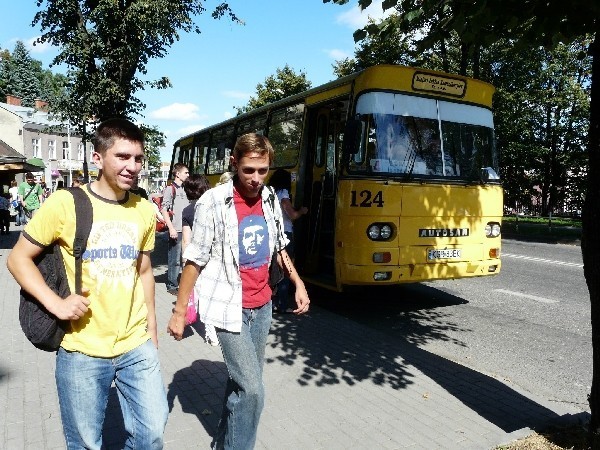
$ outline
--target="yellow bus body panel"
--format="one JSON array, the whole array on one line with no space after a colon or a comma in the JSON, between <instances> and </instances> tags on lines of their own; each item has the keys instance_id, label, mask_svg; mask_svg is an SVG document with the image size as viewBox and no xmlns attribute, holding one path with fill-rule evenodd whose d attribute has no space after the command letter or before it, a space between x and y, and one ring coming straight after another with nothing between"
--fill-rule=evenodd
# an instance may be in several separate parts
<instances>
[{"instance_id":1,"label":"yellow bus body panel","mask_svg":"<svg viewBox=\"0 0 600 450\"><path fill-rule=\"evenodd\" d=\"M389 284L492 275L499 274L501 237L491 238L485 236L485 225L490 222L502 223L502 188L497 185L426 185L367 180L342 180L337 198L339 213L335 231L336 267L340 279L346 285L374 284L374 272L390 272L389 279L379 281L375 284ZM367 234L367 228L374 223L391 223L396 230L388 241L372 241ZM448 258L428 259L429 250L458 250L460 255ZM375 253L390 253L390 262L374 263ZM383 203L364 202L367 197L374 199L379 192Z\"/></svg>"},{"instance_id":2,"label":"yellow bus body panel","mask_svg":"<svg viewBox=\"0 0 600 450\"><path fill-rule=\"evenodd\" d=\"M491 84L478 80L462 76L422 69L417 69L399 66L381 65L366 69L355 79L354 93L371 90L375 86L379 89L393 90L403 93L415 93L447 99L454 99L463 103L477 104L492 109L492 99L495 89ZM462 96L456 90L442 91L431 89L424 89L421 84L421 89L414 89L413 80L415 73L431 76L431 80L439 83L457 81L464 84L464 91Z\"/></svg>"}]
</instances>

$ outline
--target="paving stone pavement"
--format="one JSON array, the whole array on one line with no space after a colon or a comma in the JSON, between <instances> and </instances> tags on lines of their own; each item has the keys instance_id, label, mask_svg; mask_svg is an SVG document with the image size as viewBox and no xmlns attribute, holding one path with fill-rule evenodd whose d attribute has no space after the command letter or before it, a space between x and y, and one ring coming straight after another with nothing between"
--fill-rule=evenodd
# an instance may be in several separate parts
<instances>
[{"instance_id":1,"label":"paving stone pavement","mask_svg":"<svg viewBox=\"0 0 600 450\"><path fill-rule=\"evenodd\" d=\"M256 449L490 449L527 435L534 429L556 422L581 420L581 413L567 406L549 402L492 376L481 373L421 349L414 344L388 336L314 306L307 316L280 315L275 317L267 347L264 374L267 396L256 445ZM5 347L0 353L0 449L65 449L54 380L55 354L37 351L24 337L18 323L18 287L6 268L6 258L18 236L19 227L14 227L9 236L0 236L0 343ZM209 448L218 421L227 373L219 348L204 344L200 327L190 328L181 342L175 342L165 331L175 297L166 292L166 249L164 240L159 237L153 259L157 283L156 298L162 372L169 399L170 414L165 434L165 449ZM119 404L114 389L110 397L104 429L105 449L123 449L124 431Z\"/></svg>"}]
</instances>

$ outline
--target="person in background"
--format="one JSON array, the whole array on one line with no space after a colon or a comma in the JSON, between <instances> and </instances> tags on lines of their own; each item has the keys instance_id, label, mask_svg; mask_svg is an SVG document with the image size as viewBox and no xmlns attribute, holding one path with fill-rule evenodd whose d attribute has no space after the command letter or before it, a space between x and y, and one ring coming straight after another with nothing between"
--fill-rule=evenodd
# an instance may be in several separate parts
<instances>
[{"instance_id":1,"label":"person in background","mask_svg":"<svg viewBox=\"0 0 600 450\"><path fill-rule=\"evenodd\" d=\"M9 234L10 220L10 202L9 200L11 196L10 193L2 193L0 196L0 235L5 235Z\"/></svg>"},{"instance_id":2,"label":"person in background","mask_svg":"<svg viewBox=\"0 0 600 450\"><path fill-rule=\"evenodd\" d=\"M133 185L131 190L129 191L131 192L147 200L148 200L148 195L147 191L143 188L139 186L139 178L136 178Z\"/></svg>"},{"instance_id":3,"label":"person in background","mask_svg":"<svg viewBox=\"0 0 600 450\"><path fill-rule=\"evenodd\" d=\"M76 178L74 178L72 182L72 186L70 187L79 187L83 186L84 182L82 178L78 177Z\"/></svg>"},{"instance_id":4,"label":"person in background","mask_svg":"<svg viewBox=\"0 0 600 450\"><path fill-rule=\"evenodd\" d=\"M14 180L11 181L11 186L8 190L10 194L10 202L15 214L15 218L16 226L21 226L21 219L22 209L18 194L18 189L17 182Z\"/></svg>"},{"instance_id":5,"label":"person in background","mask_svg":"<svg viewBox=\"0 0 600 450\"><path fill-rule=\"evenodd\" d=\"M291 199L291 175L286 169L277 169L272 175L269 181L269 185L274 189L281 206L283 217L284 232L290 242L285 250L293 261L295 253L293 235L293 222L307 213L308 209L304 207L297 209L293 207ZM275 312L286 313L290 313L294 310L288 307L288 298L290 282L286 277L277 285L275 293L273 297L273 308Z\"/></svg>"},{"instance_id":6,"label":"person in background","mask_svg":"<svg viewBox=\"0 0 600 450\"><path fill-rule=\"evenodd\" d=\"M228 171L229 172L224 172L220 177L218 183L217 181L217 185L225 184L226 183L233 178L233 173Z\"/></svg>"},{"instance_id":7,"label":"person in background","mask_svg":"<svg viewBox=\"0 0 600 450\"><path fill-rule=\"evenodd\" d=\"M39 183L43 193L43 201L45 201L48 197L50 194L50 190L47 186L45 182Z\"/></svg>"},{"instance_id":8,"label":"person in background","mask_svg":"<svg viewBox=\"0 0 600 450\"><path fill-rule=\"evenodd\" d=\"M70 326L57 353L55 375L64 434L68 450L100 449L103 443L102 434L108 400L114 383L123 415L123 423L128 437L123 447L148 450L163 448L163 437L168 415L168 404L158 356L158 338L155 308L155 285L150 255L155 243L155 223L152 205L128 194L134 179L142 169L144 136L139 127L125 119L117 118L104 121L96 129L93 158L100 175L98 180L81 187L92 203L93 223L84 256L82 275L83 295L72 294L63 299L54 293L44 281L34 261L43 250L54 242L59 242L70 286L74 286L75 266L72 247L76 230L73 195L63 189L52 194L28 224L8 257L7 266L16 281L51 313L60 319L69 321Z\"/></svg>"},{"instance_id":9,"label":"person in background","mask_svg":"<svg viewBox=\"0 0 600 450\"><path fill-rule=\"evenodd\" d=\"M193 226L195 214L196 201L210 188L210 184L204 175L196 174L192 174L184 181L183 186L185 192L191 203L183 209L182 216L182 255L191 240ZM205 342L214 346L218 346L218 339L214 325L205 324ZM196 291L202 287L195 286ZM184 258L181 263L185 264Z\"/></svg>"},{"instance_id":10,"label":"person in background","mask_svg":"<svg viewBox=\"0 0 600 450\"><path fill-rule=\"evenodd\" d=\"M163 192L163 199L160 211L167 226L169 234L168 249L168 257L167 280L166 287L168 292L173 295L177 295L179 283L179 276L181 269L181 250L182 228L182 211L190 203L183 189L182 185L189 175L189 171L186 165L180 163L176 163L173 169L173 180L172 184L166 187ZM173 214L171 218L169 211Z\"/></svg>"},{"instance_id":11,"label":"person in background","mask_svg":"<svg viewBox=\"0 0 600 450\"><path fill-rule=\"evenodd\" d=\"M43 201L43 192L41 186L35 182L34 176L31 172L27 172L25 176L25 181L19 185L18 193L21 206L22 214L19 222L24 225L31 219L40 207Z\"/></svg>"},{"instance_id":12,"label":"person in background","mask_svg":"<svg viewBox=\"0 0 600 450\"><path fill-rule=\"evenodd\" d=\"M254 133L239 136L229 160L235 174L232 180L207 191L198 201L191 241L183 254L186 259L176 303L167 331L177 340L182 340L189 295L198 280L200 319L206 324L215 326L229 376L225 392L222 414L214 440L214 449L252 449L255 444L259 420L264 406L264 386L262 378L265 348L272 318L271 289L268 283L270 264L280 264L296 287L296 315L308 312L310 300L304 285L285 250L287 239L278 225L282 221L280 205L263 185L275 153L267 137ZM254 243L243 246L249 235L255 236ZM271 259L276 250L277 258Z\"/></svg>"}]
</instances>

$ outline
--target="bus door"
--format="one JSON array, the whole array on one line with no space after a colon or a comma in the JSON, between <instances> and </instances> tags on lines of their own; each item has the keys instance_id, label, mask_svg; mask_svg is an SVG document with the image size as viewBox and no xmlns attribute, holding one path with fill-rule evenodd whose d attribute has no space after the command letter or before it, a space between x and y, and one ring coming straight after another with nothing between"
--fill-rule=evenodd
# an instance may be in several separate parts
<instances>
[{"instance_id":1,"label":"bus door","mask_svg":"<svg viewBox=\"0 0 600 450\"><path fill-rule=\"evenodd\" d=\"M322 108L317 111L313 111L310 117L315 122L309 125L312 162L306 170L312 170L312 181L310 197L309 214L309 224L305 272L313 276L317 275L324 278L323 282L335 283L334 239L335 221L336 169L337 162L336 153L337 144L336 138L339 134L336 129L331 108Z\"/></svg>"}]
</instances>

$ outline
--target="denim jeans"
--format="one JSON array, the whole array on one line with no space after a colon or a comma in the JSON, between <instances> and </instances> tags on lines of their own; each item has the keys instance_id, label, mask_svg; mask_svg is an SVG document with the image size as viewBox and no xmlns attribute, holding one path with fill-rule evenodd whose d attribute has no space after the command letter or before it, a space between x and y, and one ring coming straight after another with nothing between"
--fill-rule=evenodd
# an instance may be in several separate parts
<instances>
[{"instance_id":1,"label":"denim jeans","mask_svg":"<svg viewBox=\"0 0 600 450\"><path fill-rule=\"evenodd\" d=\"M168 266L167 273L167 281L166 286L167 290L176 289L178 288L179 283L178 279L181 268L181 249L182 233L179 231L177 239L168 238L168 258L167 262Z\"/></svg>"},{"instance_id":2,"label":"denim jeans","mask_svg":"<svg viewBox=\"0 0 600 450\"><path fill-rule=\"evenodd\" d=\"M110 389L114 380L128 436L125 448L148 449L163 449L163 436L168 414L166 393L161 374L157 350L152 341L147 342L124 354L113 358L102 358L92 357L76 352L69 352L60 347L57 357L55 374L64 434L68 449L100 449L102 445L102 431Z\"/></svg>"},{"instance_id":3,"label":"denim jeans","mask_svg":"<svg viewBox=\"0 0 600 450\"><path fill-rule=\"evenodd\" d=\"M264 388L262 377L265 349L272 317L272 306L270 302L262 307L242 310L243 316L242 330L238 333L230 332L217 327L217 332L225 363L229 373L229 377L226 387L222 415L213 444L213 448L220 449L252 449L255 444L259 420L264 406Z\"/></svg>"}]
</instances>

